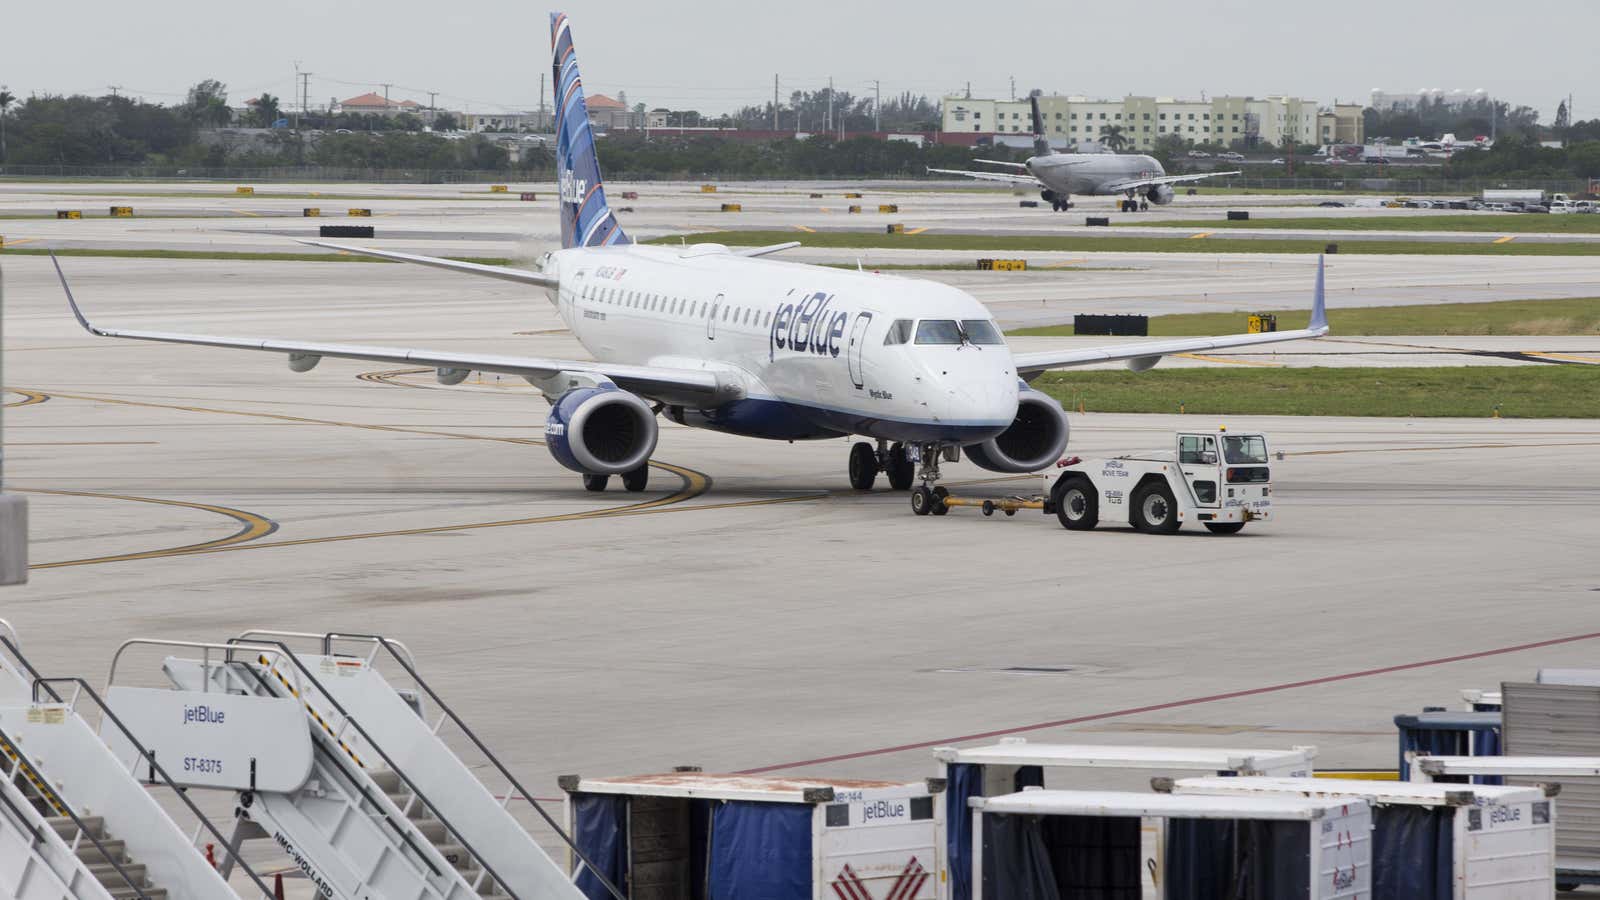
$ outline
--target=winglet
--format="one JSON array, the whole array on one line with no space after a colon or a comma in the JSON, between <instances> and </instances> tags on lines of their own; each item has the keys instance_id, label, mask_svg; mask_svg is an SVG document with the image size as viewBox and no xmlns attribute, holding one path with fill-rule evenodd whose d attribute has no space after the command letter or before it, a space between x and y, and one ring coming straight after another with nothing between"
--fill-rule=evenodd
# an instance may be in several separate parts
<instances>
[{"instance_id":1,"label":"winglet","mask_svg":"<svg viewBox=\"0 0 1600 900\"><path fill-rule=\"evenodd\" d=\"M53 252L49 255L57 273L58 277L67 297L70 309L80 325L88 332L100 336L105 336L105 332L98 329L90 323L77 304L58 261Z\"/></svg>"},{"instance_id":2,"label":"winglet","mask_svg":"<svg viewBox=\"0 0 1600 900\"><path fill-rule=\"evenodd\" d=\"M1318 265L1312 309L1308 329L1326 333L1329 329L1325 306L1325 257L1319 254Z\"/></svg>"}]
</instances>

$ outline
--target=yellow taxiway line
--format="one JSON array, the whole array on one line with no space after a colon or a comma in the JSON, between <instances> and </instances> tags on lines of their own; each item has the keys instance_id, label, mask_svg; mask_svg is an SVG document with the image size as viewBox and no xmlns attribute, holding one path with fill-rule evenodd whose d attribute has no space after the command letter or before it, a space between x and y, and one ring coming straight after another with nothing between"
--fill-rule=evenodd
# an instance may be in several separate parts
<instances>
[{"instance_id":1,"label":"yellow taxiway line","mask_svg":"<svg viewBox=\"0 0 1600 900\"><path fill-rule=\"evenodd\" d=\"M1189 236L1188 239L1200 239L1207 238L1213 235L1215 232L1201 232Z\"/></svg>"},{"instance_id":2,"label":"yellow taxiway line","mask_svg":"<svg viewBox=\"0 0 1600 900\"><path fill-rule=\"evenodd\" d=\"M45 569L156 558L219 549L244 543L272 533L279 526L275 522L257 514L229 507L185 501L93 492L47 489L13 488L21 492L51 495L129 501L198 510L222 515L239 523L241 527L232 534L222 538L183 546L89 558L32 564L29 569Z\"/></svg>"},{"instance_id":3,"label":"yellow taxiway line","mask_svg":"<svg viewBox=\"0 0 1600 900\"><path fill-rule=\"evenodd\" d=\"M815 233L815 229L804 225L797 225L792 226L797 230L807 233Z\"/></svg>"},{"instance_id":4,"label":"yellow taxiway line","mask_svg":"<svg viewBox=\"0 0 1600 900\"><path fill-rule=\"evenodd\" d=\"M1216 356L1193 353L1181 353L1173 355L1183 358L1201 361L1237 365L1263 367L1285 367L1285 364L1279 363Z\"/></svg>"},{"instance_id":5,"label":"yellow taxiway line","mask_svg":"<svg viewBox=\"0 0 1600 900\"><path fill-rule=\"evenodd\" d=\"M1503 244L1511 242L1515 240L1515 234L1501 237L1495 239L1492 243L1497 244Z\"/></svg>"},{"instance_id":6,"label":"yellow taxiway line","mask_svg":"<svg viewBox=\"0 0 1600 900\"><path fill-rule=\"evenodd\" d=\"M928 230L927 227L916 227L918 228L907 229L902 233L909 235L913 235L922 233Z\"/></svg>"},{"instance_id":7,"label":"yellow taxiway line","mask_svg":"<svg viewBox=\"0 0 1600 900\"><path fill-rule=\"evenodd\" d=\"M6 240L2 247L0 245L0 252L3 252L4 247L9 247L29 243L36 242L39 238L14 238Z\"/></svg>"},{"instance_id":8,"label":"yellow taxiway line","mask_svg":"<svg viewBox=\"0 0 1600 900\"><path fill-rule=\"evenodd\" d=\"M1600 364L1600 357L1586 356L1549 352L1523 351L1526 355L1557 360L1593 364Z\"/></svg>"}]
</instances>

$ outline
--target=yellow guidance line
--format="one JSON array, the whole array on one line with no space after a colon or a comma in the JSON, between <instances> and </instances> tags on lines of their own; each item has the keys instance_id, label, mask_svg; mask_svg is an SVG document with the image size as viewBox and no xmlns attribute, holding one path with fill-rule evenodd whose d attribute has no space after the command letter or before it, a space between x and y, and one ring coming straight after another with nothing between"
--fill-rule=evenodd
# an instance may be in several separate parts
<instances>
[{"instance_id":1,"label":"yellow guidance line","mask_svg":"<svg viewBox=\"0 0 1600 900\"><path fill-rule=\"evenodd\" d=\"M907 229L902 233L909 235L914 235L923 233L927 231L927 227L919 227L911 229Z\"/></svg>"},{"instance_id":2,"label":"yellow guidance line","mask_svg":"<svg viewBox=\"0 0 1600 900\"><path fill-rule=\"evenodd\" d=\"M254 513L229 507L193 502L93 492L49 489L13 488L21 492L62 496L120 500L191 509L218 514L240 523L239 530L223 538L172 548L166 548L90 558L33 564L28 567L35 570L136 560L160 558L217 549L242 544L273 533L278 527L276 522Z\"/></svg>"},{"instance_id":3,"label":"yellow guidance line","mask_svg":"<svg viewBox=\"0 0 1600 900\"><path fill-rule=\"evenodd\" d=\"M796 230L807 233L815 233L815 229L804 225L797 225L799 224L793 226Z\"/></svg>"},{"instance_id":4,"label":"yellow guidance line","mask_svg":"<svg viewBox=\"0 0 1600 900\"><path fill-rule=\"evenodd\" d=\"M1550 352L1522 351L1529 356L1590 364L1600 364L1600 357L1594 357Z\"/></svg>"},{"instance_id":5,"label":"yellow guidance line","mask_svg":"<svg viewBox=\"0 0 1600 900\"><path fill-rule=\"evenodd\" d=\"M1215 232L1201 232L1189 236L1188 239L1203 239L1212 236Z\"/></svg>"},{"instance_id":6,"label":"yellow guidance line","mask_svg":"<svg viewBox=\"0 0 1600 900\"><path fill-rule=\"evenodd\" d=\"M0 246L0 252L3 252L4 247L18 246L23 244L35 242L40 239L34 238L14 238L6 240L3 246Z\"/></svg>"},{"instance_id":7,"label":"yellow guidance line","mask_svg":"<svg viewBox=\"0 0 1600 900\"><path fill-rule=\"evenodd\" d=\"M1503 244L1511 242L1515 240L1515 234L1501 237L1495 239L1492 243L1497 244Z\"/></svg>"},{"instance_id":8,"label":"yellow guidance line","mask_svg":"<svg viewBox=\"0 0 1600 900\"><path fill-rule=\"evenodd\" d=\"M1284 363L1278 363L1199 354L1193 353L1180 353L1175 355L1179 357L1201 361L1237 365L1261 367L1285 367Z\"/></svg>"}]
</instances>

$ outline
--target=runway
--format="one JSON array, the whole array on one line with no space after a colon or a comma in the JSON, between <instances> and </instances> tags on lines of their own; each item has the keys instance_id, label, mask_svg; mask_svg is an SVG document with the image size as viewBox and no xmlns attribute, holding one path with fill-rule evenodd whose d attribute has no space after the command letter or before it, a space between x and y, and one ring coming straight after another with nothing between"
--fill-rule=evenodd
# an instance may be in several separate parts
<instances>
[{"instance_id":1,"label":"runway","mask_svg":"<svg viewBox=\"0 0 1600 900\"><path fill-rule=\"evenodd\" d=\"M1070 534L1043 516L913 518L904 494L847 490L844 441L791 444L743 440L664 423L648 492L589 494L539 446L547 404L524 382L488 377L446 389L416 371L330 359L298 376L278 356L94 339L76 327L45 258L0 256L6 280L6 489L30 492L34 568L29 586L9 589L1 607L37 664L99 682L116 645L133 635L221 640L253 627L379 632L408 642L428 678L532 789L555 796L557 774L613 775L693 764L725 771L807 771L853 777L913 778L935 773L930 746L1008 732L1049 740L1320 747L1322 768L1393 766L1393 714L1459 703L1458 690L1531 677L1539 666L1588 666L1595 652L1591 511L1600 500L1600 424L1587 420L1229 418L1230 430L1261 428L1286 456L1274 464L1279 520L1228 539L1187 532L1167 539L1116 529ZM513 285L392 264L84 259L63 260L85 310L108 325L544 355L580 354L548 302ZM1310 259L1217 260L1150 256L1005 280L1002 273L930 272L976 292L1008 323L1038 321L1028 309L1155 312L1308 303ZM1491 280L1488 296L1563 296L1595 278L1570 260L1330 258L1330 312L1379 299L1462 300L1469 277ZM1341 338L1281 349L1272 364L1507 364L1483 351L1600 356L1600 343L1580 338ZM1073 454L1120 452L1165 444L1174 428L1219 425L1207 417L1073 414ZM1019 492L1039 482L995 476L964 462L947 468L955 490ZM129 667L135 681L159 683L156 663Z\"/></svg>"}]
</instances>

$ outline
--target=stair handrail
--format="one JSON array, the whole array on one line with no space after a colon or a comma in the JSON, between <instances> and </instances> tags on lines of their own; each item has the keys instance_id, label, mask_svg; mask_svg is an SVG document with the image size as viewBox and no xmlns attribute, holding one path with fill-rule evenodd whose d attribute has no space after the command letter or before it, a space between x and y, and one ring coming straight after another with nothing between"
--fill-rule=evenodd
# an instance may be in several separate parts
<instances>
[{"instance_id":1,"label":"stair handrail","mask_svg":"<svg viewBox=\"0 0 1600 900\"><path fill-rule=\"evenodd\" d=\"M10 637L0 633L0 644L8 650L31 680L36 680L40 677L38 672L20 649L16 632L8 623L0 619L0 624L10 633ZM62 702L61 698L51 690L52 698L55 702Z\"/></svg>"},{"instance_id":2,"label":"stair handrail","mask_svg":"<svg viewBox=\"0 0 1600 900\"><path fill-rule=\"evenodd\" d=\"M324 655L334 656L332 644L335 640L346 639L366 641L367 635L334 632L318 633L254 628L241 633L237 639L246 640L258 637L277 638L301 638L310 639L320 644ZM415 656L407 645L397 640L387 639L397 647L414 666ZM368 657L369 662L375 655L376 647L374 653Z\"/></svg>"},{"instance_id":3,"label":"stair handrail","mask_svg":"<svg viewBox=\"0 0 1600 900\"><path fill-rule=\"evenodd\" d=\"M334 695L323 687L315 676L286 645L278 641L259 642L281 650L281 658L287 659L302 675L304 681L316 689L317 693L339 713L345 724L353 728L373 751L378 754L389 768L458 841L481 866L485 872L515 900L522 900L480 853L411 779L373 738L362 725L337 699ZM260 665L268 665L262 660Z\"/></svg>"},{"instance_id":4,"label":"stair handrail","mask_svg":"<svg viewBox=\"0 0 1600 900\"><path fill-rule=\"evenodd\" d=\"M241 644L230 641L224 643L175 639L133 638L124 641L113 655L106 682L107 692L113 686L121 657L130 648L136 646L157 646L203 650L201 661L204 673L208 673L213 667L220 669L235 661L232 654L242 650L271 654L275 657L292 654L282 645L253 645ZM223 651L224 655L221 661L213 663L211 659L211 651ZM302 691L302 684L297 671L293 690ZM209 690L209 678L203 680L202 690Z\"/></svg>"},{"instance_id":5,"label":"stair handrail","mask_svg":"<svg viewBox=\"0 0 1600 900\"><path fill-rule=\"evenodd\" d=\"M13 757L18 767L32 773L34 786L53 807L63 812L76 826L80 835L92 843L127 885L143 900L150 900L149 896L109 851L99 838L95 837L83 821L49 784L37 766L32 763L17 742L0 727L0 752Z\"/></svg>"},{"instance_id":6,"label":"stair handrail","mask_svg":"<svg viewBox=\"0 0 1600 900\"><path fill-rule=\"evenodd\" d=\"M7 779L0 779L0 800L18 821L19 825L29 833L34 845L49 845L53 837L59 849L71 855L73 850L59 834L49 827L43 814L30 806L19 807L9 791L5 789L5 785L15 783ZM46 870L62 888L70 893L71 885L60 874L47 866Z\"/></svg>"},{"instance_id":7,"label":"stair handrail","mask_svg":"<svg viewBox=\"0 0 1600 900\"><path fill-rule=\"evenodd\" d=\"M273 891L233 848L230 842L188 796L187 790L179 786L156 759L156 755L145 747L98 693L82 677L35 678L35 697L40 686L49 689L49 683L73 684L76 688L68 705L74 709L79 698L86 695L99 709L104 721L110 721L139 753L141 761L148 764L150 772L159 776L160 783L171 790L198 820L201 826L212 835L234 861L262 892L263 898L274 897ZM157 779L151 778L146 782L153 785Z\"/></svg>"},{"instance_id":8,"label":"stair handrail","mask_svg":"<svg viewBox=\"0 0 1600 900\"><path fill-rule=\"evenodd\" d=\"M372 641L379 648L386 649L413 681L460 730L519 794L529 803L545 822L563 841L579 860L616 900L626 900L625 895L604 875L591 862L568 833L475 734L466 723L422 678L415 668L409 649L399 642L377 635L330 632L323 636L325 648L330 647L333 640Z\"/></svg>"}]
</instances>

